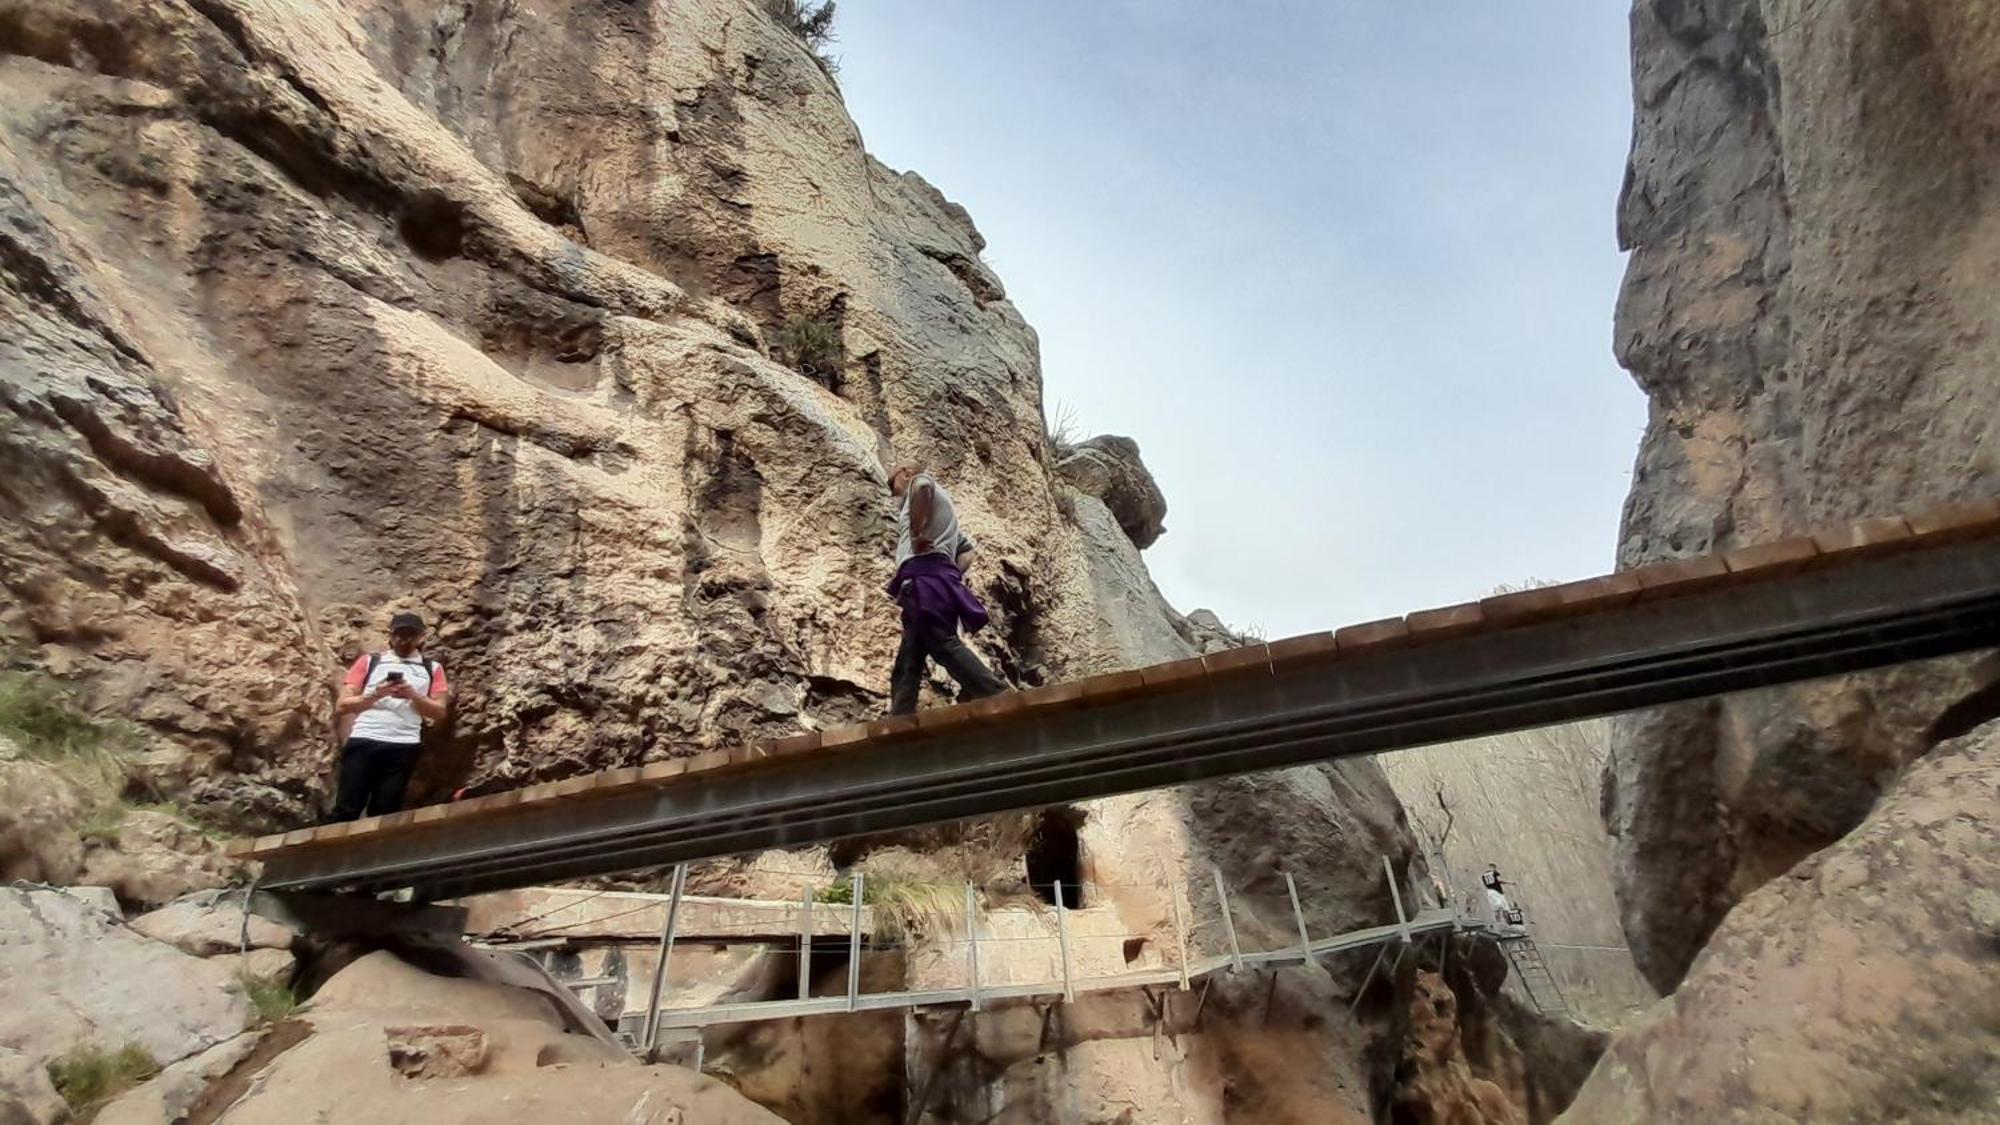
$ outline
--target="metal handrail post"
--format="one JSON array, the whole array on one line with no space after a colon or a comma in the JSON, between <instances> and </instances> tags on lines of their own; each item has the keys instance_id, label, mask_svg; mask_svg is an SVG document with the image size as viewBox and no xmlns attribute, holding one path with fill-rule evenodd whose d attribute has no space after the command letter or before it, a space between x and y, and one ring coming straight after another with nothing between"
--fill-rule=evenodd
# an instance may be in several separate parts
<instances>
[{"instance_id":1,"label":"metal handrail post","mask_svg":"<svg viewBox=\"0 0 2000 1125\"><path fill-rule=\"evenodd\" d=\"M1231 956L1232 969L1240 972L1244 966L1236 932L1232 920L1224 882L1219 866L1212 865L1211 869Z\"/></svg>"},{"instance_id":2,"label":"metal handrail post","mask_svg":"<svg viewBox=\"0 0 2000 1125\"><path fill-rule=\"evenodd\" d=\"M677 864L674 870L667 916L662 928L656 969L650 991L647 1017L644 1032L643 1054L651 1062L655 1055L660 1018L660 1003L670 961L672 942L686 877L686 864Z\"/></svg>"},{"instance_id":3,"label":"metal handrail post","mask_svg":"<svg viewBox=\"0 0 2000 1125\"><path fill-rule=\"evenodd\" d=\"M852 908L850 942L850 954L847 997L847 1011L855 1011L859 987L861 940L861 916L864 894L864 879L861 871L855 871L851 877Z\"/></svg>"},{"instance_id":4,"label":"metal handrail post","mask_svg":"<svg viewBox=\"0 0 2000 1125\"><path fill-rule=\"evenodd\" d=\"M811 884L806 884L802 890L800 942L798 958L798 998L802 1000L809 999L811 982L810 961L813 941L812 912L814 893Z\"/></svg>"},{"instance_id":5,"label":"metal handrail post","mask_svg":"<svg viewBox=\"0 0 2000 1125\"><path fill-rule=\"evenodd\" d=\"M1065 1001L1073 1003L1075 998L1072 977L1070 954L1062 880L1054 880L1054 894L1057 917L1063 988Z\"/></svg>"}]
</instances>

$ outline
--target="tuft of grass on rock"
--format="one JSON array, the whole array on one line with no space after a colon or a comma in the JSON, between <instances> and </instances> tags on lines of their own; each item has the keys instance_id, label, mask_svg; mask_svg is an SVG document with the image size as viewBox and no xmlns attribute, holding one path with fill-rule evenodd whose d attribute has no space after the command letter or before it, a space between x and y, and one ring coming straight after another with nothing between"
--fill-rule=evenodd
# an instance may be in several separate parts
<instances>
[{"instance_id":1,"label":"tuft of grass on rock","mask_svg":"<svg viewBox=\"0 0 2000 1125\"><path fill-rule=\"evenodd\" d=\"M1056 461L1062 460L1075 452L1084 439L1075 408L1065 403L1058 402L1053 417L1045 420L1045 431L1049 447Z\"/></svg>"},{"instance_id":2,"label":"tuft of grass on rock","mask_svg":"<svg viewBox=\"0 0 2000 1125\"><path fill-rule=\"evenodd\" d=\"M129 1043L111 1050L95 1044L80 1045L47 1063L47 1072L53 1085L74 1113L81 1115L144 1082L159 1072L160 1066L144 1048L134 1043Z\"/></svg>"},{"instance_id":3,"label":"tuft of grass on rock","mask_svg":"<svg viewBox=\"0 0 2000 1125\"><path fill-rule=\"evenodd\" d=\"M871 909L877 937L894 940L921 934L939 932L958 922L963 910L963 883L896 873L863 872L863 904ZM842 882L820 889L815 895L815 902L827 904L852 905L852 883Z\"/></svg>"},{"instance_id":4,"label":"tuft of grass on rock","mask_svg":"<svg viewBox=\"0 0 2000 1125\"><path fill-rule=\"evenodd\" d=\"M300 1000L289 981L279 978L259 977L246 972L239 974L239 982L247 998L256 1012L261 1024L276 1024L290 1017L300 1004Z\"/></svg>"},{"instance_id":5,"label":"tuft of grass on rock","mask_svg":"<svg viewBox=\"0 0 2000 1125\"><path fill-rule=\"evenodd\" d=\"M77 836L86 844L115 848L120 838L120 831L130 807L119 801L109 801L95 807L77 827Z\"/></svg>"},{"instance_id":6,"label":"tuft of grass on rock","mask_svg":"<svg viewBox=\"0 0 2000 1125\"><path fill-rule=\"evenodd\" d=\"M822 316L795 315L786 319L776 332L776 342L785 362L806 376L837 392L845 359L845 348L838 325L830 318Z\"/></svg>"},{"instance_id":7,"label":"tuft of grass on rock","mask_svg":"<svg viewBox=\"0 0 2000 1125\"><path fill-rule=\"evenodd\" d=\"M16 743L28 758L47 763L99 799L114 799L123 791L139 741L137 728L128 722L93 715L73 691L46 677L16 672L0 673L0 733Z\"/></svg>"}]
</instances>

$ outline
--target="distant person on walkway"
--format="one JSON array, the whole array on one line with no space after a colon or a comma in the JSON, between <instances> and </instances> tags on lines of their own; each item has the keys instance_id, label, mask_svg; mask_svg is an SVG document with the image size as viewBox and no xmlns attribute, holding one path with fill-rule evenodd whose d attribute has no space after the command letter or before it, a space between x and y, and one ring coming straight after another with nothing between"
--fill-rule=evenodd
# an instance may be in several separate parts
<instances>
[{"instance_id":1,"label":"distant person on walkway","mask_svg":"<svg viewBox=\"0 0 2000 1125\"><path fill-rule=\"evenodd\" d=\"M961 700L978 699L1005 691L1005 686L958 636L961 627L973 633L988 624L988 612L964 581L962 568L969 564L974 549L971 540L960 531L949 493L917 465L902 465L890 474L891 495L900 500L895 574L887 590L902 609L902 638L892 673L890 714L914 714L928 661L935 660L961 685Z\"/></svg>"},{"instance_id":2,"label":"distant person on walkway","mask_svg":"<svg viewBox=\"0 0 2000 1125\"><path fill-rule=\"evenodd\" d=\"M1485 889L1489 904L1497 922L1519 926L1523 921L1523 915L1506 895L1504 882L1496 867L1491 865L1481 875L1481 882Z\"/></svg>"},{"instance_id":3,"label":"distant person on walkway","mask_svg":"<svg viewBox=\"0 0 2000 1125\"><path fill-rule=\"evenodd\" d=\"M414 613L398 613L390 619L390 648L359 657L348 670L336 709L336 720L356 716L340 751L335 805L329 821L352 821L364 815L381 815L400 810L419 753L424 722L439 722L447 712L448 686L443 666L423 656L420 647L425 629L422 619Z\"/></svg>"}]
</instances>

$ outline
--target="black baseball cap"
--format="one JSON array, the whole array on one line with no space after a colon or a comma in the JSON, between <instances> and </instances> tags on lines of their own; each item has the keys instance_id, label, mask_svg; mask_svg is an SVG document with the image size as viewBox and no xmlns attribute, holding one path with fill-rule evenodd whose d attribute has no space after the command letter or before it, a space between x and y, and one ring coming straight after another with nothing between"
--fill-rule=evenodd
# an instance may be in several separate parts
<instances>
[{"instance_id":1,"label":"black baseball cap","mask_svg":"<svg viewBox=\"0 0 2000 1125\"><path fill-rule=\"evenodd\" d=\"M404 631L411 631L422 632L425 628L424 622L420 616L414 613L405 612L393 615L389 623L389 630L392 634Z\"/></svg>"}]
</instances>

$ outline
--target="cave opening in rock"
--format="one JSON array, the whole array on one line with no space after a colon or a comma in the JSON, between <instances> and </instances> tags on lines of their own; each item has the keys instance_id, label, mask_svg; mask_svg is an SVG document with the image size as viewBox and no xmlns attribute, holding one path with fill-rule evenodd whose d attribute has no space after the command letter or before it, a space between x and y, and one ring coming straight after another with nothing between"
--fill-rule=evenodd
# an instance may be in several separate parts
<instances>
[{"instance_id":1,"label":"cave opening in rock","mask_svg":"<svg viewBox=\"0 0 2000 1125\"><path fill-rule=\"evenodd\" d=\"M1062 905L1071 910L1084 906L1082 879L1082 848L1079 832L1086 818L1082 811L1069 806L1059 806L1042 810L1036 816L1034 826L1029 836L1025 857L1027 880L1037 897L1053 906L1056 902L1056 884L1061 884Z\"/></svg>"},{"instance_id":2,"label":"cave opening in rock","mask_svg":"<svg viewBox=\"0 0 2000 1125\"><path fill-rule=\"evenodd\" d=\"M1927 732L1927 745L1933 747L1942 742L1966 735L1984 724L2000 719L2000 678L1947 708L1934 722Z\"/></svg>"},{"instance_id":3,"label":"cave opening in rock","mask_svg":"<svg viewBox=\"0 0 2000 1125\"><path fill-rule=\"evenodd\" d=\"M398 229L405 241L418 256L427 261L436 262L462 256L467 233L466 212L462 204L433 191L420 192L407 201L398 217Z\"/></svg>"}]
</instances>

